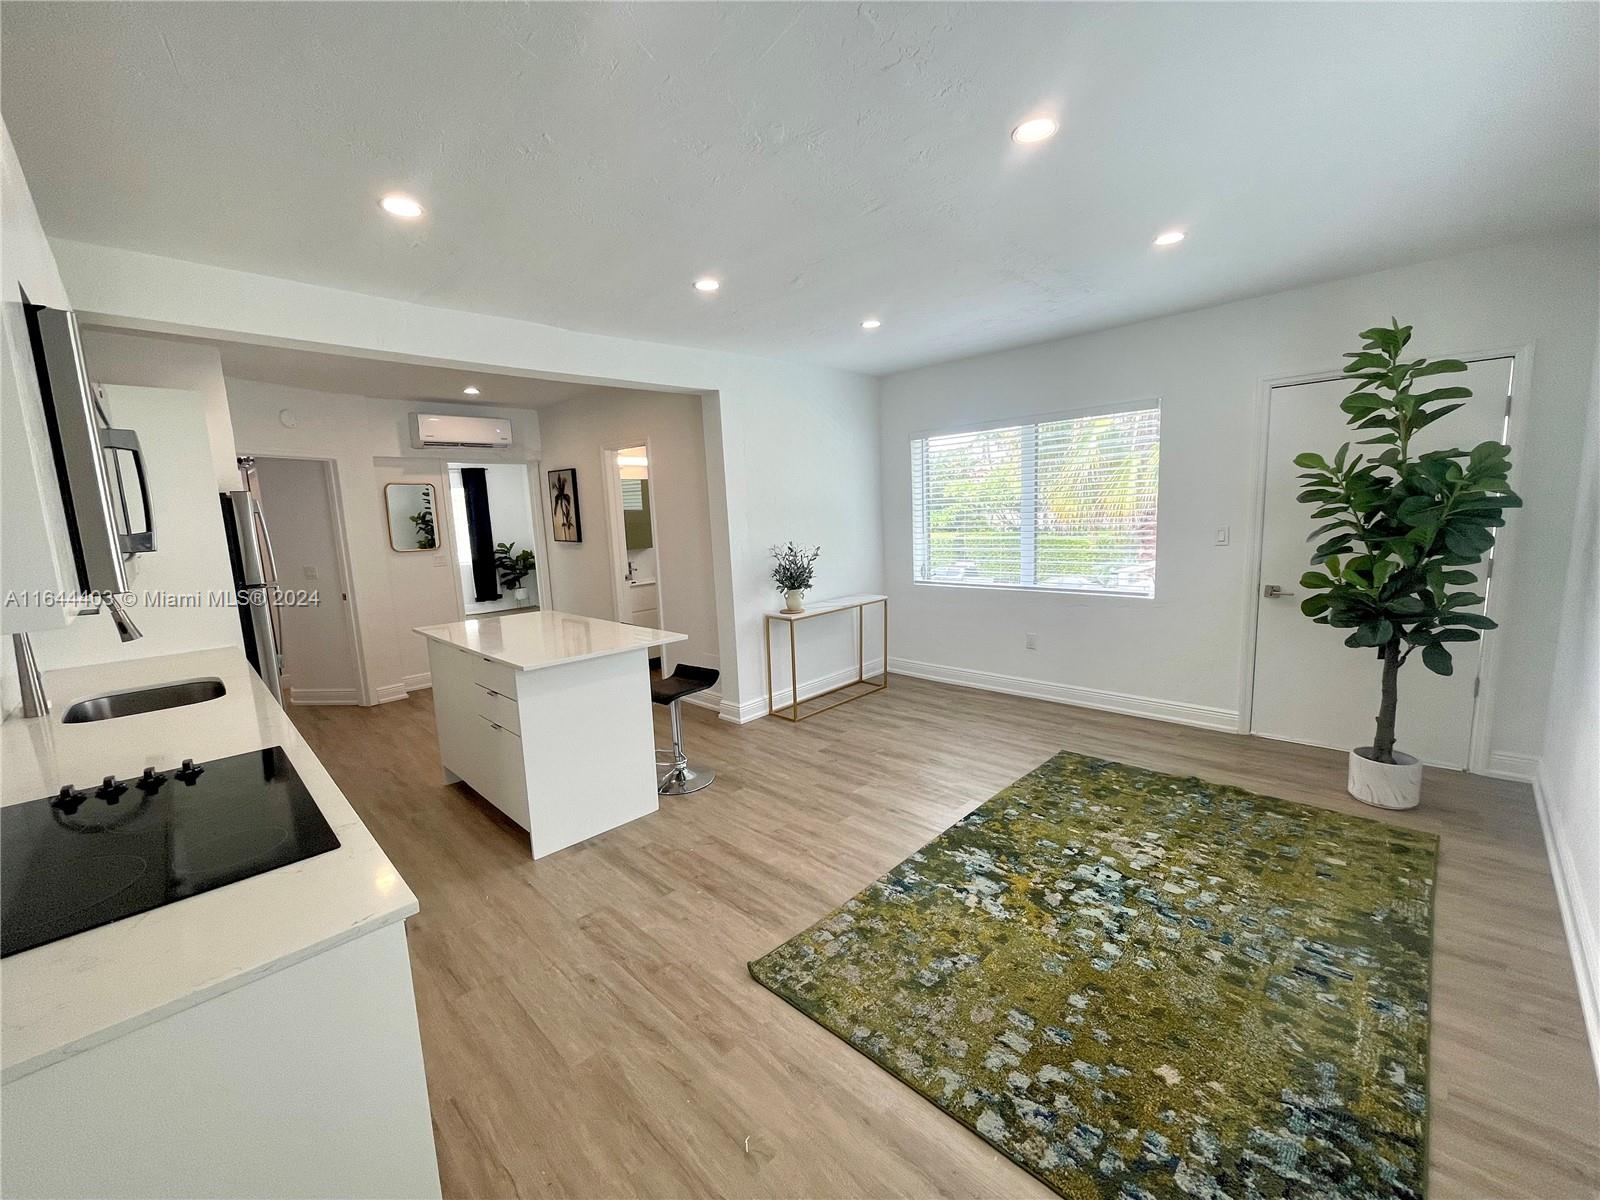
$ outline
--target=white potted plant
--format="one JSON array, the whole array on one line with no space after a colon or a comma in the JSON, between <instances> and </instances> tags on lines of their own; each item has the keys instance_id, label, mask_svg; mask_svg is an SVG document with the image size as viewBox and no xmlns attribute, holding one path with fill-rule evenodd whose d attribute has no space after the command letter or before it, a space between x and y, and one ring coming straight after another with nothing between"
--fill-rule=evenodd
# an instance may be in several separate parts
<instances>
[{"instance_id":1,"label":"white potted plant","mask_svg":"<svg viewBox=\"0 0 1600 1200\"><path fill-rule=\"evenodd\" d=\"M514 598L520 602L527 601L528 593L522 582L535 566L534 554L528 550L513 553L515 542L497 544L493 561L499 574L501 586L511 591Z\"/></svg>"},{"instance_id":2,"label":"white potted plant","mask_svg":"<svg viewBox=\"0 0 1600 1200\"><path fill-rule=\"evenodd\" d=\"M791 541L781 547L773 546L770 550L775 561L771 576L775 586L785 595L785 613L802 613L804 593L812 587L816 561L820 553L820 547L804 548Z\"/></svg>"},{"instance_id":3,"label":"white potted plant","mask_svg":"<svg viewBox=\"0 0 1600 1200\"><path fill-rule=\"evenodd\" d=\"M1330 462L1312 452L1293 460L1302 469L1299 501L1315 506L1314 518L1327 520L1307 540L1321 539L1300 584L1311 591L1300 608L1316 622L1351 631L1344 644L1374 652L1382 665L1379 708L1372 745L1350 751L1347 790L1360 801L1390 810L1415 807L1420 800L1421 766L1416 757L1395 749L1398 670L1419 649L1424 665L1441 676L1453 673L1450 644L1476 641L1496 622L1472 608L1482 604L1473 570L1493 546L1493 529L1504 525L1503 511L1522 503L1508 487L1509 447L1491 440L1468 451L1457 449L1414 453L1410 441L1418 431L1453 412L1472 392L1461 386L1415 391L1429 377L1467 370L1460 360L1401 359L1413 329L1393 324L1364 331L1362 351L1351 353L1344 374L1358 385L1340 404L1355 429L1373 433L1359 444L1383 447L1370 458L1343 443Z\"/></svg>"}]
</instances>

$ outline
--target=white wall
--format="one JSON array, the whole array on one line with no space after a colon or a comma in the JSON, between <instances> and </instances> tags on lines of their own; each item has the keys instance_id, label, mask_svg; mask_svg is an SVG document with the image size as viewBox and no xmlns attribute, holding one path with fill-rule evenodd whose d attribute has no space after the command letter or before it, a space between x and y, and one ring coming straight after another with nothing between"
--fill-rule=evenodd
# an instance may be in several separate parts
<instances>
[{"instance_id":1,"label":"white wall","mask_svg":"<svg viewBox=\"0 0 1600 1200\"><path fill-rule=\"evenodd\" d=\"M220 352L213 346L92 328L83 329L83 351L91 380L100 384L120 384L190 391L201 395L210 448L210 459L218 491L238 489L240 482Z\"/></svg>"},{"instance_id":2,"label":"white wall","mask_svg":"<svg viewBox=\"0 0 1600 1200\"><path fill-rule=\"evenodd\" d=\"M334 461L337 501L346 532L365 703L402 698L412 688L427 686L426 652L422 639L410 631L415 624L458 619L449 545L437 551L402 556L390 550L382 483L411 477L436 483L442 505L447 461L527 463L538 455L539 423L535 412L427 402L401 402L327 393L229 377L227 387L235 438L240 454L323 459ZM510 417L515 444L506 451L421 451L410 446L410 413L427 410ZM419 559L430 573L416 578Z\"/></svg>"},{"instance_id":3,"label":"white wall","mask_svg":"<svg viewBox=\"0 0 1600 1200\"><path fill-rule=\"evenodd\" d=\"M279 605L285 680L294 701L305 703L358 703L362 694L348 615L348 601L342 599L337 518L325 464L314 460L261 457L256 461L263 513L271 538L279 586L286 591L316 592L319 600L315 605Z\"/></svg>"},{"instance_id":4,"label":"white wall","mask_svg":"<svg viewBox=\"0 0 1600 1200\"><path fill-rule=\"evenodd\" d=\"M1226 725L1239 708L1250 512L1256 449L1255 402L1261 378L1337 368L1361 330L1395 315L1417 326L1416 353L1431 356L1534 346L1526 435L1513 450L1513 482L1528 504L1514 519L1511 561L1495 583L1505 589L1490 737L1491 764L1526 774L1541 746L1579 459L1581 415L1587 400L1597 318L1597 241L1593 231L1508 246L892 375L882 385L882 498L886 572L893 601L892 654L910 670L953 668L1088 690L1115 707L1130 693L1171 709L1165 714ZM945 588L911 584L909 440L913 433L973 421L1038 414L1087 402L1152 398L1163 400L1158 597L1150 601ZM1214 530L1228 526L1232 544L1214 547ZM1024 631L1039 635L1037 651L1024 650Z\"/></svg>"},{"instance_id":5,"label":"white wall","mask_svg":"<svg viewBox=\"0 0 1600 1200\"><path fill-rule=\"evenodd\" d=\"M767 583L767 546L790 537L820 541L826 546L821 589L833 593L881 590L882 566L877 470L875 382L865 376L752 357L577 332L506 318L429 307L107 247L58 240L51 245L79 305L111 323L255 341L482 366L486 369L702 394L707 405L706 456L719 613L719 654L726 695L724 713L753 713L765 692L761 661L761 612L774 604Z\"/></svg>"},{"instance_id":6,"label":"white wall","mask_svg":"<svg viewBox=\"0 0 1600 1200\"><path fill-rule=\"evenodd\" d=\"M380 495L389 483L429 483L435 488L437 547L432 550L395 551L386 534L381 553L386 574L381 585L390 615L391 631L398 656L399 684L409 692L432 686L426 640L413 632L416 627L457 621L463 616L454 568L454 548L446 518L437 511L446 502L447 466L442 459L396 457L376 459L372 467ZM369 598L369 592L362 592L363 601Z\"/></svg>"},{"instance_id":7,"label":"white wall","mask_svg":"<svg viewBox=\"0 0 1600 1200\"><path fill-rule=\"evenodd\" d=\"M603 451L649 443L652 456L649 467L658 549L658 586L662 602L661 627L688 634L690 640L668 647L669 660L713 667L719 666L718 621L701 399L697 396L646 392L615 392L576 399L540 410L544 470L576 467L584 542L550 545L552 603L557 609L615 620L611 534L607 514L609 480L603 464Z\"/></svg>"},{"instance_id":8,"label":"white wall","mask_svg":"<svg viewBox=\"0 0 1600 1200\"><path fill-rule=\"evenodd\" d=\"M1536 785L1583 1001L1592 1051L1600 1068L1600 355L1597 351L1590 387L1588 421L1579 485L1579 500L1571 534L1571 551L1548 700L1549 717Z\"/></svg>"}]
</instances>

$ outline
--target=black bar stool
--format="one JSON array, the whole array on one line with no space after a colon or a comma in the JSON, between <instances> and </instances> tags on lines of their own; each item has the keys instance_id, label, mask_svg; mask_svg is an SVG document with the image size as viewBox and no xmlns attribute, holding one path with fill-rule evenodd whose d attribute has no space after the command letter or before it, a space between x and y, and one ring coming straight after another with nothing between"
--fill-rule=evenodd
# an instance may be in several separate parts
<instances>
[{"instance_id":1,"label":"black bar stool","mask_svg":"<svg viewBox=\"0 0 1600 1200\"><path fill-rule=\"evenodd\" d=\"M683 752L682 726L680 704L683 698L708 689L716 684L720 676L717 669L678 664L670 677L651 677L651 696L654 703L669 706L673 749L665 754L658 753L658 763L664 759L669 768L658 784L658 793L662 795L685 795L699 791L714 782L714 771L705 767L691 766Z\"/></svg>"}]
</instances>

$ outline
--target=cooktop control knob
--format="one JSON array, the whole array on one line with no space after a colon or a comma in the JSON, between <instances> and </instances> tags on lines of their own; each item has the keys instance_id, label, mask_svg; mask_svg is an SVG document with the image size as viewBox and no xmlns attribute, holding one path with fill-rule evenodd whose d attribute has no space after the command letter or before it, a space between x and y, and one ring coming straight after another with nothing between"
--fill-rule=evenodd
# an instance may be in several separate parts
<instances>
[{"instance_id":1,"label":"cooktop control knob","mask_svg":"<svg viewBox=\"0 0 1600 1200\"><path fill-rule=\"evenodd\" d=\"M127 790L127 786L117 781L113 775L108 775L103 778L102 784L96 791L96 795L104 800L109 804L115 804L119 802L120 798Z\"/></svg>"},{"instance_id":2,"label":"cooktop control knob","mask_svg":"<svg viewBox=\"0 0 1600 1200\"><path fill-rule=\"evenodd\" d=\"M85 795L69 783L61 787L57 796L52 802L52 806L69 816L75 813L85 799Z\"/></svg>"},{"instance_id":3,"label":"cooktop control knob","mask_svg":"<svg viewBox=\"0 0 1600 1200\"><path fill-rule=\"evenodd\" d=\"M137 782L138 787L148 795L158 790L167 778L164 774L159 773L152 767L146 766Z\"/></svg>"},{"instance_id":4,"label":"cooktop control knob","mask_svg":"<svg viewBox=\"0 0 1600 1200\"><path fill-rule=\"evenodd\" d=\"M181 780L187 785L192 786L205 769L197 765L192 758L185 758L182 762L180 769L175 772L175 777Z\"/></svg>"}]
</instances>

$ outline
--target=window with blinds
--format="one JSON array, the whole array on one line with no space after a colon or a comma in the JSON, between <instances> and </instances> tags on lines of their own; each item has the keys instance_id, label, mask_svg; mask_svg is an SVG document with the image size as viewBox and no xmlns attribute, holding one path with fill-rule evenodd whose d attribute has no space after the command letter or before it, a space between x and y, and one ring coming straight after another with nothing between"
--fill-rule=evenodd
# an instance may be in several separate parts
<instances>
[{"instance_id":1,"label":"window with blinds","mask_svg":"<svg viewBox=\"0 0 1600 1200\"><path fill-rule=\"evenodd\" d=\"M1150 597L1155 591L1160 406L1148 403L1025 424L914 438L912 444L914 580L929 583L1012 587Z\"/></svg>"},{"instance_id":2,"label":"window with blinds","mask_svg":"<svg viewBox=\"0 0 1600 1200\"><path fill-rule=\"evenodd\" d=\"M624 511L643 511L643 480L623 478L620 482L622 505Z\"/></svg>"}]
</instances>

